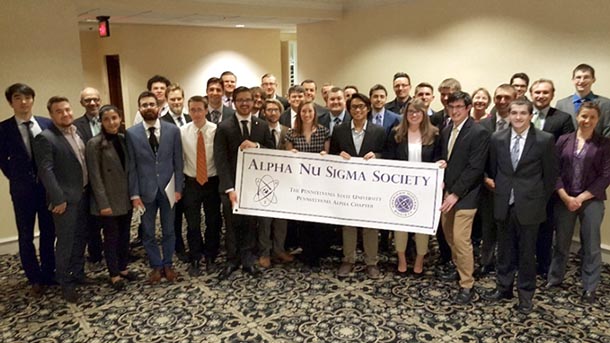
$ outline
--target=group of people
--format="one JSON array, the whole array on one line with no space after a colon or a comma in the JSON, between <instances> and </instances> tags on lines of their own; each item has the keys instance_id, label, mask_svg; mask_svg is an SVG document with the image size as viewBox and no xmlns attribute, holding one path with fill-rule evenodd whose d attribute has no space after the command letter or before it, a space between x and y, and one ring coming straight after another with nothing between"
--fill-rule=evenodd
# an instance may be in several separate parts
<instances>
[{"instance_id":1,"label":"group of people","mask_svg":"<svg viewBox=\"0 0 610 343\"><path fill-rule=\"evenodd\" d=\"M138 111L133 125L123 132L121 111L115 105L102 105L99 90L84 88L79 99L86 113L74 121L70 100L55 95L46 102L51 119L32 115L35 91L20 82L7 88L5 95L15 115L0 124L0 167L9 180L17 224L21 260L33 296L41 296L46 286L58 283L67 302L78 302L77 285L90 282L84 274L85 249L103 229L103 250L112 286L119 291L138 276L128 269L131 216L140 218L139 235L149 260L148 282L173 281L178 277L173 265L173 255L189 263L188 274L198 277L204 268L224 279L240 268L254 277L274 263L289 263L295 259L286 247L300 247L303 262L315 268L329 252L335 229L341 230L343 257L336 276L347 277L355 270L358 233L361 229L366 275L373 280L382 277L377 264L379 249L389 249L389 231L247 216L231 211L238 199L234 184L239 149L284 149L299 153L335 154L347 160L357 156L366 160L379 158L436 163L445 170L441 223L438 234L442 279L460 281L455 303L465 304L473 300L475 278L496 270L497 288L483 297L498 301L512 298L515 273L519 300L517 311L531 313L537 273L544 275L546 288L558 287L563 281L576 219L580 219L583 301L594 302L601 268L600 231L610 174L610 101L590 91L596 75L592 67L583 63L572 71L576 93L557 102L557 108L551 107L555 89L552 80L538 79L530 85L528 76L520 72L494 90L493 96L483 87L468 95L456 79L445 79L438 87L443 109L433 112L434 86L420 82L411 98L411 81L407 73L395 73L392 83L396 98L390 102L384 85L373 85L366 96L354 86L338 87L326 83L321 87L325 105L316 104L317 83L311 79L289 88L287 99L278 95L275 75L263 74L260 87L238 87L237 76L229 71L207 80L206 95L185 96L183 88L156 74L138 98ZM408 273L408 258L414 258L411 274L423 277L430 236L395 232L393 237L397 255L397 274ZM227 263L217 266L224 218ZM36 215L40 226L40 253L38 258L32 241ZM472 248L482 241L478 270ZM161 250L157 242L155 221L160 213ZM182 216L187 220L186 245L183 239ZM414 242L413 254L409 254L409 242Z\"/></svg>"}]
</instances>

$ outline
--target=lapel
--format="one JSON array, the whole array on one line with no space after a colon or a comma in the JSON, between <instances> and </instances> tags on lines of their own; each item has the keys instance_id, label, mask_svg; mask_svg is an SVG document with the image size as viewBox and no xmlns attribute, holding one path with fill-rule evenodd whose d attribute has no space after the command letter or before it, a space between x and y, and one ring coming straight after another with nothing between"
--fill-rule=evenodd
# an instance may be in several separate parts
<instances>
[{"instance_id":1,"label":"lapel","mask_svg":"<svg viewBox=\"0 0 610 343\"><path fill-rule=\"evenodd\" d=\"M144 122L137 124L140 127L137 127L135 133L140 136L143 141L141 145L145 147L143 148L155 159L154 153L151 148L147 137L146 129L144 126ZM160 144L160 139L159 138L159 142Z\"/></svg>"},{"instance_id":2,"label":"lapel","mask_svg":"<svg viewBox=\"0 0 610 343\"><path fill-rule=\"evenodd\" d=\"M53 133L57 136L59 144L63 145L64 147L79 164L81 164L80 163L76 154L72 148L72 147L63 134L54 124L50 129Z\"/></svg>"},{"instance_id":3,"label":"lapel","mask_svg":"<svg viewBox=\"0 0 610 343\"><path fill-rule=\"evenodd\" d=\"M14 137L12 138L16 141L14 143L18 146L22 153L28 156L29 156L24 142L22 138L21 133L19 130L15 117L13 116L9 122L8 121L10 133L9 137ZM43 130L45 129L41 127L42 131Z\"/></svg>"},{"instance_id":4,"label":"lapel","mask_svg":"<svg viewBox=\"0 0 610 343\"><path fill-rule=\"evenodd\" d=\"M102 148L102 152L106 159L110 160L112 165L116 167L117 169L122 170L123 170L121 162L119 158L118 153L114 152L113 151L114 147L112 143L108 141L102 133L102 142L101 146ZM123 141L119 139L119 141L124 150L122 151L126 151L125 148ZM127 166L127 161L125 161L125 166Z\"/></svg>"},{"instance_id":5,"label":"lapel","mask_svg":"<svg viewBox=\"0 0 610 343\"><path fill-rule=\"evenodd\" d=\"M553 131L552 128L553 120L551 119L555 111L555 108L551 107L550 107L545 118L545 121L542 130L547 132L551 132Z\"/></svg>"},{"instance_id":6,"label":"lapel","mask_svg":"<svg viewBox=\"0 0 610 343\"><path fill-rule=\"evenodd\" d=\"M515 169L516 172L522 164L522 162L536 142L535 143L536 139L535 126L531 125L526 138L525 139L525 144L517 165ZM509 131L509 157L510 155L510 151L512 142L510 142L511 139L510 139L512 130L507 130Z\"/></svg>"},{"instance_id":7,"label":"lapel","mask_svg":"<svg viewBox=\"0 0 610 343\"><path fill-rule=\"evenodd\" d=\"M462 127L459 131L453 146L452 156L454 156L456 151L456 147L458 147L465 138L466 134L467 135L471 125L472 125L473 120L469 117L467 117ZM449 126L451 128L450 132L454 129L454 125L452 121Z\"/></svg>"}]
</instances>

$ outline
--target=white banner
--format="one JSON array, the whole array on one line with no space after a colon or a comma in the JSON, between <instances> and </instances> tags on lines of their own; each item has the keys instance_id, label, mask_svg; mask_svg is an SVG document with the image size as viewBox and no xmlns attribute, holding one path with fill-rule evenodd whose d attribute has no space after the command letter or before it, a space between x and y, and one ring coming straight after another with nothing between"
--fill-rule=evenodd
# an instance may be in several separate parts
<instances>
[{"instance_id":1,"label":"white banner","mask_svg":"<svg viewBox=\"0 0 610 343\"><path fill-rule=\"evenodd\" d=\"M424 163L376 159L353 158L346 160L338 156L264 149L248 149L239 153L236 180L236 191L238 195L238 205L234 209L234 213L249 215L307 221L340 225L435 234L439 223L444 171L435 163Z\"/></svg>"}]
</instances>

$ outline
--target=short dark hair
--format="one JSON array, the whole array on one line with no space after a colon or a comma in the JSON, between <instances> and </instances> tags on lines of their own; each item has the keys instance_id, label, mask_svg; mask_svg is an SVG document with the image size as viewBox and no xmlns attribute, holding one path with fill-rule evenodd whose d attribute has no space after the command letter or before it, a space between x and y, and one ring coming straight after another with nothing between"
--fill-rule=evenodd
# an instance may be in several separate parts
<instances>
[{"instance_id":1,"label":"short dark hair","mask_svg":"<svg viewBox=\"0 0 610 343\"><path fill-rule=\"evenodd\" d=\"M197 95L190 97L188 100L187 105L190 105L191 102L199 102L203 103L206 108L208 107L208 102L206 98L202 96L198 95Z\"/></svg>"},{"instance_id":2,"label":"short dark hair","mask_svg":"<svg viewBox=\"0 0 610 343\"><path fill-rule=\"evenodd\" d=\"M434 87L429 83L425 82L422 82L418 84L415 89L415 93L417 93L420 88L429 88L433 91L432 92L434 91Z\"/></svg>"},{"instance_id":3,"label":"short dark hair","mask_svg":"<svg viewBox=\"0 0 610 343\"><path fill-rule=\"evenodd\" d=\"M299 84L302 86L306 83L313 83L316 89L317 89L317 85L315 81L311 79L307 79L303 81Z\"/></svg>"},{"instance_id":4,"label":"short dark hair","mask_svg":"<svg viewBox=\"0 0 610 343\"><path fill-rule=\"evenodd\" d=\"M290 97L290 94L295 93L305 93L305 89L303 86L299 85L292 85L288 90L288 94Z\"/></svg>"},{"instance_id":5,"label":"short dark hair","mask_svg":"<svg viewBox=\"0 0 610 343\"><path fill-rule=\"evenodd\" d=\"M15 83L7 88L5 91L5 96L8 102L10 103L14 94L21 94L35 98L35 91L29 86L25 84L21 83Z\"/></svg>"},{"instance_id":6,"label":"short dark hair","mask_svg":"<svg viewBox=\"0 0 610 343\"><path fill-rule=\"evenodd\" d=\"M509 106L509 112L512 108L512 106L527 106L528 113L531 115L532 113L533 115L533 103L526 99L516 99L511 102Z\"/></svg>"},{"instance_id":7,"label":"short dark hair","mask_svg":"<svg viewBox=\"0 0 610 343\"><path fill-rule=\"evenodd\" d=\"M206 84L206 90L211 86L209 85L215 84L219 84L221 87L221 89L224 89L224 87L223 83L221 79L217 77L212 77L210 78L209 78Z\"/></svg>"},{"instance_id":8,"label":"short dark hair","mask_svg":"<svg viewBox=\"0 0 610 343\"><path fill-rule=\"evenodd\" d=\"M138 97L138 106L139 108L141 99L149 97L151 97L155 98L155 102L156 100L155 94L150 91L143 91Z\"/></svg>"},{"instance_id":9,"label":"short dark hair","mask_svg":"<svg viewBox=\"0 0 610 343\"><path fill-rule=\"evenodd\" d=\"M510 83L512 86L513 81L518 78L518 79L522 79L526 81L526 87L529 85L530 81L529 76L526 74L522 72L518 72L520 73L515 73L510 79Z\"/></svg>"},{"instance_id":10,"label":"short dark hair","mask_svg":"<svg viewBox=\"0 0 610 343\"><path fill-rule=\"evenodd\" d=\"M368 111L372 110L371 109L371 102L369 98L365 95L361 93L356 93L352 95L352 96L347 102L346 107L349 109L353 100L356 99L358 99L364 102L366 106Z\"/></svg>"},{"instance_id":11,"label":"short dark hair","mask_svg":"<svg viewBox=\"0 0 610 343\"><path fill-rule=\"evenodd\" d=\"M343 88L343 92L344 91L350 88L355 90L357 94L358 92L359 94L359 92L358 88L354 85L347 85Z\"/></svg>"},{"instance_id":12,"label":"short dark hair","mask_svg":"<svg viewBox=\"0 0 610 343\"><path fill-rule=\"evenodd\" d=\"M591 109L596 111L598 116L598 118L601 114L601 110L598 101L586 101L582 103L577 114L577 116L581 113L583 109Z\"/></svg>"},{"instance_id":13,"label":"short dark hair","mask_svg":"<svg viewBox=\"0 0 610 343\"><path fill-rule=\"evenodd\" d=\"M233 101L235 101L235 100L238 95L238 94L246 92L252 95L252 90L251 92L250 88L244 86L240 86L235 89L233 93Z\"/></svg>"},{"instance_id":14,"label":"short dark hair","mask_svg":"<svg viewBox=\"0 0 610 343\"><path fill-rule=\"evenodd\" d=\"M465 106L469 106L472 105L472 99L468 93L461 91L457 91L452 93L451 93L448 98L447 103L453 103L460 100L463 100Z\"/></svg>"},{"instance_id":15,"label":"short dark hair","mask_svg":"<svg viewBox=\"0 0 610 343\"><path fill-rule=\"evenodd\" d=\"M50 114L51 112L51 108L53 104L63 102L68 102L69 104L69 100L65 97L61 96L54 96L50 98L47 103L47 109Z\"/></svg>"},{"instance_id":16,"label":"short dark hair","mask_svg":"<svg viewBox=\"0 0 610 343\"><path fill-rule=\"evenodd\" d=\"M166 77L158 75L154 75L154 76L150 78L147 82L147 89L150 91L152 88L153 83L155 83L159 82L164 83L168 88L171 83Z\"/></svg>"},{"instance_id":17,"label":"short dark hair","mask_svg":"<svg viewBox=\"0 0 610 343\"><path fill-rule=\"evenodd\" d=\"M99 110L99 114L98 114L100 122L101 121L102 121L103 116L106 112L113 111L114 111L122 117L121 111L115 106L111 104L105 104L107 105L103 105Z\"/></svg>"},{"instance_id":18,"label":"short dark hair","mask_svg":"<svg viewBox=\"0 0 610 343\"><path fill-rule=\"evenodd\" d=\"M573 71L572 77L574 77L575 73L578 71L586 72L590 72L593 78L595 78L595 71L593 67L588 64L582 63L575 67L575 69Z\"/></svg>"},{"instance_id":19,"label":"short dark hair","mask_svg":"<svg viewBox=\"0 0 610 343\"><path fill-rule=\"evenodd\" d=\"M334 86L335 87L333 87L327 92L330 93L340 92L344 93L344 90L342 88Z\"/></svg>"},{"instance_id":20,"label":"short dark hair","mask_svg":"<svg viewBox=\"0 0 610 343\"><path fill-rule=\"evenodd\" d=\"M221 80L222 78L223 77L228 75L233 76L237 79L236 75L232 72L230 71L227 71L223 72L220 76Z\"/></svg>"},{"instance_id":21,"label":"short dark hair","mask_svg":"<svg viewBox=\"0 0 610 343\"><path fill-rule=\"evenodd\" d=\"M410 78L408 74L404 72L396 72L393 77L393 81L394 81L399 78L407 78L408 82L409 80L409 85L411 82Z\"/></svg>"},{"instance_id":22,"label":"short dark hair","mask_svg":"<svg viewBox=\"0 0 610 343\"><path fill-rule=\"evenodd\" d=\"M383 85L379 84L375 84L375 85L371 87L369 93L369 97L371 97L374 91L381 90L383 90L386 95L387 95L387 90Z\"/></svg>"}]
</instances>

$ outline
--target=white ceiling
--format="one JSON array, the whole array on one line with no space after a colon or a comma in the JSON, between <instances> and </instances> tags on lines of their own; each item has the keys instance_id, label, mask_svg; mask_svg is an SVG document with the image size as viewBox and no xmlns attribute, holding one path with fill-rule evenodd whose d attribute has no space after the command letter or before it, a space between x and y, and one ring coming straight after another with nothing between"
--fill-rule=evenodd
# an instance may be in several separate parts
<instances>
[{"instance_id":1,"label":"white ceiling","mask_svg":"<svg viewBox=\"0 0 610 343\"><path fill-rule=\"evenodd\" d=\"M295 32L298 24L310 23L340 19L347 10L399 2L406 0L259 0L253 1L237 0L80 0L76 4L79 22L82 29L89 29L95 25L97 16L111 16L110 23L174 25L225 27L235 27L242 24L247 28L279 29L283 32Z\"/></svg>"}]
</instances>

